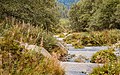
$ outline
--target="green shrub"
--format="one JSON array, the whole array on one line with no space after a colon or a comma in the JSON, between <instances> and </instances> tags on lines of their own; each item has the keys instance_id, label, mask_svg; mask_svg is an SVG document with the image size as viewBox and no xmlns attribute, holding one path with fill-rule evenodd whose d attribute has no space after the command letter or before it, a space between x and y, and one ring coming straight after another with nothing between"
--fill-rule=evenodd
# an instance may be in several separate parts
<instances>
[{"instance_id":1,"label":"green shrub","mask_svg":"<svg viewBox=\"0 0 120 75\"><path fill-rule=\"evenodd\" d=\"M23 26L21 25L15 25L3 30L4 31L2 35L1 35L2 37L0 39L0 52L2 55L2 60L3 58L2 65L2 69L0 69L0 73L2 70L2 75L57 75L64 75L64 71L63 70L60 66L60 65L55 59L51 59L45 58L42 54L34 52L29 51L31 50L26 50L23 45L22 47L21 44L23 44L27 43L27 44L40 46L40 44L43 36L43 47L49 51L50 52L52 52L52 49L56 48L56 39L52 37L52 34L49 34L42 30L41 29L40 27L35 27L28 25Z\"/></svg>"},{"instance_id":2,"label":"green shrub","mask_svg":"<svg viewBox=\"0 0 120 75\"><path fill-rule=\"evenodd\" d=\"M27 50L17 42L13 40L10 36L9 38L7 37L3 37L5 38L1 38L0 43L0 48L2 56L2 75L64 75L64 72L62 68L61 68L59 63L57 63L59 62L53 59L49 59L42 56L42 54L34 52L34 51L32 52L28 50Z\"/></svg>"},{"instance_id":3,"label":"green shrub","mask_svg":"<svg viewBox=\"0 0 120 75\"><path fill-rule=\"evenodd\" d=\"M0 23L0 35L1 37L4 33L6 31L12 26L8 24L7 24L3 21L1 22Z\"/></svg>"},{"instance_id":4,"label":"green shrub","mask_svg":"<svg viewBox=\"0 0 120 75\"><path fill-rule=\"evenodd\" d=\"M77 42L76 42L72 44L76 49L79 48L84 48L83 44L82 46L81 43Z\"/></svg>"},{"instance_id":5,"label":"green shrub","mask_svg":"<svg viewBox=\"0 0 120 75\"><path fill-rule=\"evenodd\" d=\"M106 63L112 61L117 60L117 58L112 49L107 49L109 50L103 50L99 51L92 56L91 61L93 63Z\"/></svg>"},{"instance_id":6,"label":"green shrub","mask_svg":"<svg viewBox=\"0 0 120 75\"><path fill-rule=\"evenodd\" d=\"M59 48L61 47L55 46L54 46L52 50L53 55L55 53L56 54L58 59L62 61L63 60L64 62L64 58L67 54L67 51L63 49Z\"/></svg>"},{"instance_id":7,"label":"green shrub","mask_svg":"<svg viewBox=\"0 0 120 75\"><path fill-rule=\"evenodd\" d=\"M97 67L93 69L92 73L89 75L120 75L120 62L116 62L110 63L110 62L101 67Z\"/></svg>"},{"instance_id":8,"label":"green shrub","mask_svg":"<svg viewBox=\"0 0 120 75\"><path fill-rule=\"evenodd\" d=\"M10 38L8 39L14 39L16 41L23 42L21 43L26 43L34 45L40 46L42 38L43 36L43 47L49 51L49 52L52 51L53 46L56 45L56 41L57 42L55 38L51 36L53 35L50 33L48 33L44 31L39 27L36 27L28 25L23 26L21 25L15 25L5 31L3 35L1 36L8 38L6 39Z\"/></svg>"},{"instance_id":9,"label":"green shrub","mask_svg":"<svg viewBox=\"0 0 120 75\"><path fill-rule=\"evenodd\" d=\"M120 30L105 30L103 31L98 31L92 32L88 32L74 33L71 35L65 38L64 41L67 43L73 44L77 42L78 45L89 46L106 46L114 44L118 42L119 40L120 42Z\"/></svg>"}]
</instances>

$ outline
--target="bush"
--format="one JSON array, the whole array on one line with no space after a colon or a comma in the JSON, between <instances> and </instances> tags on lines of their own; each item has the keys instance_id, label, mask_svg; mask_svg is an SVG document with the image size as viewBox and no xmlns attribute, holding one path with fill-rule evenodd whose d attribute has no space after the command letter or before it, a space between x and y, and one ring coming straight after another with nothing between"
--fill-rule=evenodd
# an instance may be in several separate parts
<instances>
[{"instance_id":1,"label":"bush","mask_svg":"<svg viewBox=\"0 0 120 75\"><path fill-rule=\"evenodd\" d=\"M70 35L63 40L67 43L73 44L74 45L75 44L79 46L79 45L82 46L104 46L102 45L106 46L114 44L118 42L119 40L120 42L120 30L105 30L100 32L98 31L92 32L88 32L74 33L71 35Z\"/></svg>"},{"instance_id":2,"label":"bush","mask_svg":"<svg viewBox=\"0 0 120 75\"><path fill-rule=\"evenodd\" d=\"M82 31L94 31L94 30L96 31L106 29L120 29L120 20L118 19L120 19L119 15L120 17L119 11L120 13L120 1L118 0L103 0L105 1L101 0L80 0L80 1L72 6L69 13L71 25L72 30L77 32Z\"/></svg>"},{"instance_id":3,"label":"bush","mask_svg":"<svg viewBox=\"0 0 120 75\"><path fill-rule=\"evenodd\" d=\"M84 48L83 44L82 46L81 43L76 42L72 44L76 49L79 48Z\"/></svg>"},{"instance_id":4,"label":"bush","mask_svg":"<svg viewBox=\"0 0 120 75\"><path fill-rule=\"evenodd\" d=\"M0 42L0 48L2 56L3 61L2 62L2 75L64 75L64 71L63 70L60 66L60 65L57 61L53 59L49 59L42 56L42 54L34 52L35 51L31 52L30 50L27 50L17 42L12 39L12 37L3 37L5 38L0 38L1 39Z\"/></svg>"},{"instance_id":5,"label":"bush","mask_svg":"<svg viewBox=\"0 0 120 75\"><path fill-rule=\"evenodd\" d=\"M57 42L55 38L53 36L52 38L52 33L48 33L44 31L39 27L35 27L30 25L21 26L23 25L16 25L12 26L3 33L2 37L6 37L8 39L13 39L14 41L18 41L22 43L26 43L34 45L40 46L42 39L43 36L43 47L50 52L51 52L54 46L56 46L56 42Z\"/></svg>"},{"instance_id":6,"label":"bush","mask_svg":"<svg viewBox=\"0 0 120 75\"><path fill-rule=\"evenodd\" d=\"M106 63L112 61L117 60L117 58L112 49L107 49L109 50L103 50L99 51L92 56L91 61L93 63Z\"/></svg>"},{"instance_id":7,"label":"bush","mask_svg":"<svg viewBox=\"0 0 120 75\"><path fill-rule=\"evenodd\" d=\"M101 67L94 68L91 74L89 75L120 75L120 62L114 62L112 63L110 62Z\"/></svg>"}]
</instances>

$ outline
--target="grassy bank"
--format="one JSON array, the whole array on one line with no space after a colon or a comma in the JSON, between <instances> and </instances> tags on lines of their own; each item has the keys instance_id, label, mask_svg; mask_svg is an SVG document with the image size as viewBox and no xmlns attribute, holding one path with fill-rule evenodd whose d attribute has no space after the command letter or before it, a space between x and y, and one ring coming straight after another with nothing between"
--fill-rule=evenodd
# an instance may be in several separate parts
<instances>
[{"instance_id":1,"label":"grassy bank","mask_svg":"<svg viewBox=\"0 0 120 75\"><path fill-rule=\"evenodd\" d=\"M75 46L77 48L83 48L83 46L106 46L114 44L118 42L119 40L120 42L120 30L115 29L113 30L109 30L99 31L87 32L73 33L71 34L73 35L70 35L64 39L65 42L70 44L74 44L72 45Z\"/></svg>"},{"instance_id":2,"label":"grassy bank","mask_svg":"<svg viewBox=\"0 0 120 75\"><path fill-rule=\"evenodd\" d=\"M64 55L64 53L60 53L58 52L59 50L63 51L59 48L60 49L56 49L59 47L56 45L56 41L57 42L55 38L53 38L51 33L47 33L44 31L39 27L37 27L29 25L24 25L26 26L20 25L6 25L6 23L3 27L3 25L0 25L1 29L2 29L0 34L0 49L2 57L0 59L2 59L2 69L1 67L0 71L2 74L3 75L64 75L64 70L61 68L59 63L54 59L49 59L45 57L41 54L37 52L33 51L32 53L31 51L26 49L24 45L26 44L31 45L43 46L46 49L51 53L54 52L58 54L60 56ZM10 27L5 27L8 26Z\"/></svg>"}]
</instances>

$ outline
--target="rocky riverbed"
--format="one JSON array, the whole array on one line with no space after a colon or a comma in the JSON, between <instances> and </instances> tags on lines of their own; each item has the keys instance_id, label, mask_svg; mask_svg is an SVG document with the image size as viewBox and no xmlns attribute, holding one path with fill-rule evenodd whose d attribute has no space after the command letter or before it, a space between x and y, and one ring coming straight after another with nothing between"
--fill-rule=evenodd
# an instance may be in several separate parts
<instances>
[{"instance_id":1,"label":"rocky riverbed","mask_svg":"<svg viewBox=\"0 0 120 75\"><path fill-rule=\"evenodd\" d=\"M68 56L66 57L67 61L65 62L61 62L61 66L62 66L64 70L65 68L65 71L66 75L87 75L91 72L93 68L98 66L102 66L104 64L101 64L91 63L90 60L93 54L95 54L97 51L107 49L109 48L106 46L99 46L85 47L81 49L76 49L71 45L73 44L66 44L66 48L68 49ZM58 38L56 39L63 42L63 40L64 38L55 37ZM115 55L116 54L120 55L119 54L119 50L116 49Z\"/></svg>"}]
</instances>

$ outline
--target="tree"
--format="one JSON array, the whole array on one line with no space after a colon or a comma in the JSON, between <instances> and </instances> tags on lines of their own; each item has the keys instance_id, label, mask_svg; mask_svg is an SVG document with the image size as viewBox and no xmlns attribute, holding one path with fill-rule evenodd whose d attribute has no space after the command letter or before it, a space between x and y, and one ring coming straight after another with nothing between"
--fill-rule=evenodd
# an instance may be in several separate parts
<instances>
[{"instance_id":1,"label":"tree","mask_svg":"<svg viewBox=\"0 0 120 75\"><path fill-rule=\"evenodd\" d=\"M75 31L81 31L96 30L111 29L116 28L120 29L119 16L120 16L118 12L120 11L119 7L120 1L118 0L82 0L80 1L72 7L70 13L71 27L74 28Z\"/></svg>"},{"instance_id":2,"label":"tree","mask_svg":"<svg viewBox=\"0 0 120 75\"><path fill-rule=\"evenodd\" d=\"M52 26L53 28L55 24L56 25L59 20L58 15L58 11L57 11L58 9L56 7L56 1L54 0L48 0L50 1L46 0L0 0L0 7L1 5L0 12L1 10L0 16L4 17L2 18L6 17L10 19L11 19L11 17L17 18L16 19L16 20L27 23L29 23L36 26L37 25L41 26L44 30L50 31L52 30Z\"/></svg>"},{"instance_id":3,"label":"tree","mask_svg":"<svg viewBox=\"0 0 120 75\"><path fill-rule=\"evenodd\" d=\"M115 13L117 9L116 8L118 4L120 4L119 0L107 0L103 1L101 5L99 3L99 7L96 11L91 17L91 19L89 24L90 26L89 25L90 29L92 28L94 30L98 30L99 29L100 30L105 29L109 29L118 28L118 23L115 23L117 22L115 21L119 19L116 19ZM95 28L96 27L98 28Z\"/></svg>"},{"instance_id":4,"label":"tree","mask_svg":"<svg viewBox=\"0 0 120 75\"><path fill-rule=\"evenodd\" d=\"M69 16L70 14L70 19L73 30L74 29L77 31L83 31L88 27L89 17L90 17L92 13L91 14L92 8L92 0L81 0L81 1L74 5L73 6L70 11Z\"/></svg>"}]
</instances>

